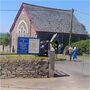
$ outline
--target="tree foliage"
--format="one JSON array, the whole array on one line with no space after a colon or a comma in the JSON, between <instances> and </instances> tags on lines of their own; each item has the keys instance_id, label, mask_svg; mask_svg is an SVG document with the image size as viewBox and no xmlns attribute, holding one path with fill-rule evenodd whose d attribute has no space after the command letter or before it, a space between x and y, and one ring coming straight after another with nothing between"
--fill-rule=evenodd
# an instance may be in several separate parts
<instances>
[{"instance_id":1,"label":"tree foliage","mask_svg":"<svg viewBox=\"0 0 90 90\"><path fill-rule=\"evenodd\" d=\"M0 36L0 45L2 45L6 46L10 44L10 34L8 33L1 33Z\"/></svg>"},{"instance_id":2,"label":"tree foliage","mask_svg":"<svg viewBox=\"0 0 90 90\"><path fill-rule=\"evenodd\" d=\"M85 54L89 54L90 52L90 51L89 49L90 45L89 43L90 39L86 40L82 40L72 44L72 47L76 46L78 48L78 52L79 54L83 54L84 53Z\"/></svg>"},{"instance_id":3,"label":"tree foliage","mask_svg":"<svg viewBox=\"0 0 90 90\"><path fill-rule=\"evenodd\" d=\"M77 47L78 51L79 56L80 55L85 54L89 54L90 52L90 48L89 50L90 47L90 43L89 45L90 39L86 39L88 40L81 40L77 42L71 44L72 47ZM66 46L64 51L66 51L68 47L69 46Z\"/></svg>"}]
</instances>

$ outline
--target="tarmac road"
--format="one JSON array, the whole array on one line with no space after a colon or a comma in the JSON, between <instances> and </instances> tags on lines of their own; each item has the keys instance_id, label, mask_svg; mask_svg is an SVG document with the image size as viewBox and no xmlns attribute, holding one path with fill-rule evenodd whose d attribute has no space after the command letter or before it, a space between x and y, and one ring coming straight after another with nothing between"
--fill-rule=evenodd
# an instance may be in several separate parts
<instances>
[{"instance_id":1,"label":"tarmac road","mask_svg":"<svg viewBox=\"0 0 90 90\"><path fill-rule=\"evenodd\" d=\"M1 89L0 90L90 90L90 81L89 83L90 79L90 62L76 62L70 61L66 60L68 61L61 61L61 62L59 61L55 62L55 69L58 70L58 71L63 73L67 75L65 76L62 75L62 77L48 78L26 78L22 79L24 78L20 78L4 79L0 80L1 84L0 85Z\"/></svg>"}]
</instances>

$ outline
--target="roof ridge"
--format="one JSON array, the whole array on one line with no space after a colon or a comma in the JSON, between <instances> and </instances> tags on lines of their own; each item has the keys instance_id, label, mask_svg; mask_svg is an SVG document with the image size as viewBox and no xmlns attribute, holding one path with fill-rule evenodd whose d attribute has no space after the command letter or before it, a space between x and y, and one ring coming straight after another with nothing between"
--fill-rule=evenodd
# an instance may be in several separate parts
<instances>
[{"instance_id":1,"label":"roof ridge","mask_svg":"<svg viewBox=\"0 0 90 90\"><path fill-rule=\"evenodd\" d=\"M23 2L22 5L26 4L24 5L26 5L38 7L44 8L48 9L55 10L67 11L71 11L72 10L68 10L55 8L43 6L35 5Z\"/></svg>"}]
</instances>

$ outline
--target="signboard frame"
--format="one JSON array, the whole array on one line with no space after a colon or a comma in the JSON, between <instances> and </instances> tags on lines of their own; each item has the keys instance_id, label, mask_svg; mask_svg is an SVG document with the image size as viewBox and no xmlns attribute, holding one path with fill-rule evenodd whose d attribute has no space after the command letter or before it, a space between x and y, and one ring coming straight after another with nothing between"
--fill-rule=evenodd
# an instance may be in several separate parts
<instances>
[{"instance_id":1,"label":"signboard frame","mask_svg":"<svg viewBox=\"0 0 90 90\"><path fill-rule=\"evenodd\" d=\"M40 39L39 38L31 37L18 37L17 44L17 54L31 54L38 55L40 52ZM33 53L29 51L30 50L29 46L30 48L30 38L32 40L33 39L38 40L38 52L36 54L35 52ZM22 47L20 50L20 45L18 44L20 44L19 40L22 39L28 39L28 42L24 42L29 44L28 45L26 48L29 47L28 48L28 51L25 53L22 52ZM23 43L23 45L24 45L24 44ZM26 50L27 50L27 49L26 49Z\"/></svg>"}]
</instances>

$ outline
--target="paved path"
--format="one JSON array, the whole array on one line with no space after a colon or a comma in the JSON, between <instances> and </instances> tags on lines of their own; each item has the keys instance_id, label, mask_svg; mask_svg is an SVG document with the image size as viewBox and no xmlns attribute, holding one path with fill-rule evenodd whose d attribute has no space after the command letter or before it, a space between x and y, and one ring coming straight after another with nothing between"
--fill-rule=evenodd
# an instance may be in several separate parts
<instances>
[{"instance_id":1,"label":"paved path","mask_svg":"<svg viewBox=\"0 0 90 90\"><path fill-rule=\"evenodd\" d=\"M69 75L70 76L65 77L61 77L49 78L37 78L39 79L35 78L30 79L26 78L22 79L23 78L16 79L18 78L14 79L2 79L1 82L1 88L0 90L88 90L90 89L89 85L90 87L89 79L90 75L89 71L90 73L90 63L88 62L83 62L63 61L59 62L59 61L55 63L55 66L56 70L60 71L61 73L61 71Z\"/></svg>"}]
</instances>

